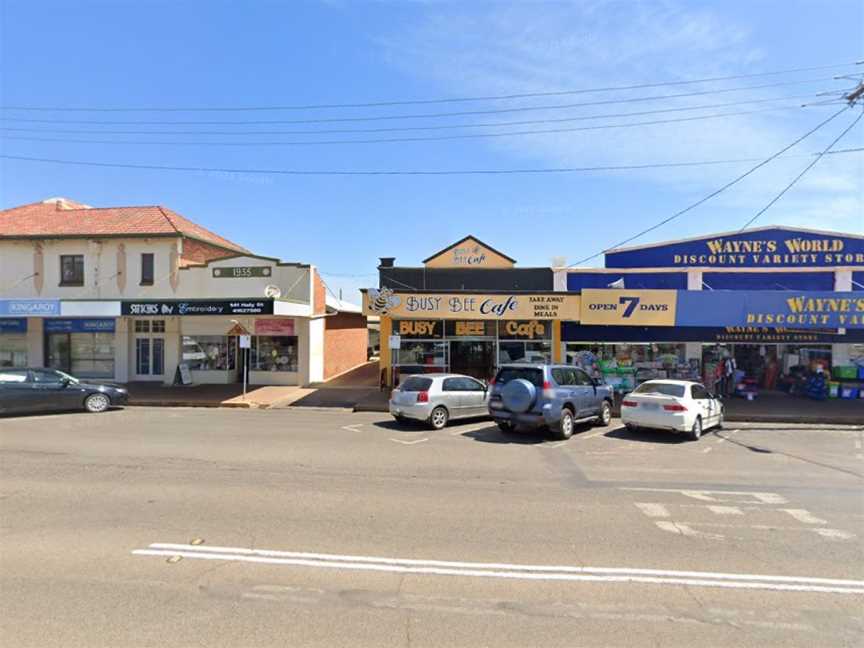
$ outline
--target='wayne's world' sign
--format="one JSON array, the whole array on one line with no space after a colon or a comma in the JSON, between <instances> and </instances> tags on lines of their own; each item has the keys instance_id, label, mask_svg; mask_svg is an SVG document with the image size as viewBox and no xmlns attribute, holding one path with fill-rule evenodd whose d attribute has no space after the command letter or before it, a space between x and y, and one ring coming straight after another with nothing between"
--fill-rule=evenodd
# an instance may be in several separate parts
<instances>
[{"instance_id":1,"label":"'wayne's world' sign","mask_svg":"<svg viewBox=\"0 0 864 648\"><path fill-rule=\"evenodd\" d=\"M734 234L717 236L607 253L605 257L607 268L670 267L705 267L728 268L759 267L819 267L864 265L864 238L803 230L768 228Z\"/></svg>"}]
</instances>

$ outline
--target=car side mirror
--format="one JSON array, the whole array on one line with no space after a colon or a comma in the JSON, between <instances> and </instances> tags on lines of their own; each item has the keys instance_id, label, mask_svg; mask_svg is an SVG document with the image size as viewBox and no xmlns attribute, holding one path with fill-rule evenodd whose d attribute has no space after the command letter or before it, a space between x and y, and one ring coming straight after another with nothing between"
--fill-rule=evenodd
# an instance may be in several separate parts
<instances>
[{"instance_id":1,"label":"car side mirror","mask_svg":"<svg viewBox=\"0 0 864 648\"><path fill-rule=\"evenodd\" d=\"M60 382L63 387L67 387L71 384L71 380L70 379L66 377L61 377Z\"/></svg>"}]
</instances>

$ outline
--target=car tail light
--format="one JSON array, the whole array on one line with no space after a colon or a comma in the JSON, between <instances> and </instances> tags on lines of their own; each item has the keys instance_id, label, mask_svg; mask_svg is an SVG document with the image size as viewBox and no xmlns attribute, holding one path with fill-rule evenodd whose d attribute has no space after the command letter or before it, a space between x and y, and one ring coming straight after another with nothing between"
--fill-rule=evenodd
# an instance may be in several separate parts
<instances>
[{"instance_id":1,"label":"car tail light","mask_svg":"<svg viewBox=\"0 0 864 648\"><path fill-rule=\"evenodd\" d=\"M638 402L630 400L625 400L620 404L624 407L636 407L638 406Z\"/></svg>"},{"instance_id":2,"label":"car tail light","mask_svg":"<svg viewBox=\"0 0 864 648\"><path fill-rule=\"evenodd\" d=\"M428 403L429 401L429 395L428 391L422 391L417 393L417 401L415 402L422 403Z\"/></svg>"},{"instance_id":3,"label":"car tail light","mask_svg":"<svg viewBox=\"0 0 864 648\"><path fill-rule=\"evenodd\" d=\"M548 400L554 398L554 392L552 383L548 380L544 380L543 385L543 398Z\"/></svg>"},{"instance_id":4,"label":"car tail light","mask_svg":"<svg viewBox=\"0 0 864 648\"><path fill-rule=\"evenodd\" d=\"M495 384L495 379L494 377L490 379L488 383L488 386L491 387Z\"/></svg>"},{"instance_id":5,"label":"car tail light","mask_svg":"<svg viewBox=\"0 0 864 648\"><path fill-rule=\"evenodd\" d=\"M547 380L543 382L543 388L544 390L551 389L552 387L552 385L550 381Z\"/></svg>"},{"instance_id":6,"label":"car tail light","mask_svg":"<svg viewBox=\"0 0 864 648\"><path fill-rule=\"evenodd\" d=\"M663 408L665 411L680 412L687 411L687 409L684 405L678 404L673 404L671 405L664 405Z\"/></svg>"}]
</instances>

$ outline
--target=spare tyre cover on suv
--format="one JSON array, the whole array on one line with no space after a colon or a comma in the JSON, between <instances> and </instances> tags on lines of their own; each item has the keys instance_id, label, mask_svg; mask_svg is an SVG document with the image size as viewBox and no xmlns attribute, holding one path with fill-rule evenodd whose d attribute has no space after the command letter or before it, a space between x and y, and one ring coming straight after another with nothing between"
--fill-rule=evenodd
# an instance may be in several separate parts
<instances>
[{"instance_id":1,"label":"spare tyre cover on suv","mask_svg":"<svg viewBox=\"0 0 864 648\"><path fill-rule=\"evenodd\" d=\"M520 413L528 411L534 403L537 395L537 388L529 380L519 378L510 381L503 387L502 394L502 398L505 408L510 411Z\"/></svg>"}]
</instances>

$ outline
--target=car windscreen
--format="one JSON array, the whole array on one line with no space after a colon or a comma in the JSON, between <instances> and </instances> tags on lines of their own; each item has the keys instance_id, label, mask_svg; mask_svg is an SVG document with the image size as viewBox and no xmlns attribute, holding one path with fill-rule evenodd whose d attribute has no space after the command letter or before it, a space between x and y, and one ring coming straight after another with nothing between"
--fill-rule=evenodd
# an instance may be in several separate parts
<instances>
[{"instance_id":1,"label":"car windscreen","mask_svg":"<svg viewBox=\"0 0 864 648\"><path fill-rule=\"evenodd\" d=\"M685 393L685 389L684 385L670 383L656 382L645 382L636 388L633 392L635 394L657 394L675 397L683 397Z\"/></svg>"},{"instance_id":2,"label":"car windscreen","mask_svg":"<svg viewBox=\"0 0 864 648\"><path fill-rule=\"evenodd\" d=\"M543 374L542 370L538 368L518 367L505 367L500 369L495 379L496 384L502 385L516 379L523 379L528 381L538 387L543 387Z\"/></svg>"},{"instance_id":3,"label":"car windscreen","mask_svg":"<svg viewBox=\"0 0 864 648\"><path fill-rule=\"evenodd\" d=\"M415 392L428 391L432 384L432 379L421 377L409 377L400 385L399 389L404 392Z\"/></svg>"}]
</instances>

